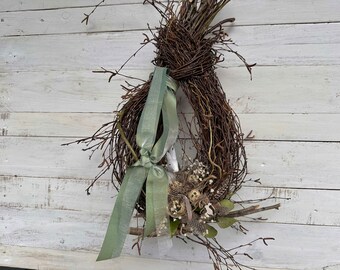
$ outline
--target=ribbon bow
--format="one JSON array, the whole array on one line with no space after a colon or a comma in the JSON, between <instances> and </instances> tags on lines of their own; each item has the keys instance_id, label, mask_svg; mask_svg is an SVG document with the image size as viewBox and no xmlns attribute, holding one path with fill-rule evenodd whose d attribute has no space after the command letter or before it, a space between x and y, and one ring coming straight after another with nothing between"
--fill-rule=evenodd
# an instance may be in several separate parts
<instances>
[{"instance_id":1,"label":"ribbon bow","mask_svg":"<svg viewBox=\"0 0 340 270\"><path fill-rule=\"evenodd\" d=\"M108 259L120 256L126 237L129 231L129 226L135 205L146 180L146 223L143 235L147 236L154 232L158 235L168 232L169 228L167 211L168 197L168 177L165 169L161 166L157 165L177 139L178 133L178 122L175 91L177 90L177 85L175 81L167 75L167 69L162 67L156 67L154 72L146 102L137 127L136 142L140 149L140 159L134 164L128 168L121 185L109 223L103 244L100 252L97 261ZM155 144L160 116L162 114L163 131L160 137Z\"/></svg>"}]
</instances>

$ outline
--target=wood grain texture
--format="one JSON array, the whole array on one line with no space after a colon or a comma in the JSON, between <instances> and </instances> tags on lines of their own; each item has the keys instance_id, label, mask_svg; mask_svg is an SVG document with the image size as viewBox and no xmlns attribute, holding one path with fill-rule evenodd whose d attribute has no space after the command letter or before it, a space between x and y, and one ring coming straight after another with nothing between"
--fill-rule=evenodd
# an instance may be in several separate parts
<instances>
[{"instance_id":1,"label":"wood grain texture","mask_svg":"<svg viewBox=\"0 0 340 270\"><path fill-rule=\"evenodd\" d=\"M46 269L63 270L75 269L90 270L104 270L111 269L113 264L115 270L135 269L144 270L154 269L169 270L177 269L186 270L205 270L210 268L212 264L206 263L186 262L164 260L160 263L160 259L154 259L132 256L124 256L111 260L96 262L97 254L96 252L53 250L41 248L10 246L0 246L0 252L4 255L0 257L0 264L4 266L12 266L35 269L48 270ZM256 268L260 270L278 270L273 268ZM283 267L281 270L286 270Z\"/></svg>"},{"instance_id":2,"label":"wood grain texture","mask_svg":"<svg viewBox=\"0 0 340 270\"><path fill-rule=\"evenodd\" d=\"M90 19L88 25L80 23L84 18L84 13L89 13L92 9L91 7L81 8L44 10L3 13L0 16L3 20L4 26L0 32L0 36L27 35L36 35L68 33L91 32L116 31L121 31L141 29L147 29L147 23L149 23L153 29L156 26L159 20L157 11L149 5L140 5L118 5L99 7ZM151 18L151 20L146 21L145 18Z\"/></svg>"},{"instance_id":3,"label":"wood grain texture","mask_svg":"<svg viewBox=\"0 0 340 270\"><path fill-rule=\"evenodd\" d=\"M3 26L0 35L21 35L44 34L69 33L115 31L121 31L141 29L147 29L147 22L152 27L158 25L159 17L158 13L149 5L141 5L142 1L132 1L140 4L128 5L129 4L117 5L123 1L119 1L112 5L113 0L109 6L99 7L89 21L88 26L80 23L84 17L83 13L88 13L93 9L90 7L78 7L81 5L88 6L90 1L70 3L65 4L65 1L58 1L55 3L39 3L38 1L27 4L22 4L14 2L7 6L13 10L35 8L41 9L50 8L55 8L51 10L22 11L5 13L0 13L0 18ZM287 1L253 0L233 0L221 11L216 20L232 17L236 17L236 25L256 25L279 24L313 23L318 22L340 22L340 17L338 13L339 4L337 0L318 1L306 0L297 2L292 0ZM72 6L72 8L65 8L65 6ZM59 3L61 8L56 8ZM96 5L92 1L92 6Z\"/></svg>"},{"instance_id":4,"label":"wood grain texture","mask_svg":"<svg viewBox=\"0 0 340 270\"><path fill-rule=\"evenodd\" d=\"M0 246L0 252L4 255L0 257L0 264L6 266L17 265L17 267L21 267L45 270L47 269L64 270L74 269L91 270L104 270L111 269L113 264L116 270L134 269L137 267L141 270L155 269L170 270L176 269L187 270L205 270L211 267L211 263L184 262L180 261L152 259L148 258L132 256L122 256L113 260L95 262L97 255L98 254L94 252L76 251L68 251L16 246ZM258 270L286 270L289 268L261 268L257 267ZM335 268L326 268L329 270L339 270Z\"/></svg>"},{"instance_id":5,"label":"wood grain texture","mask_svg":"<svg viewBox=\"0 0 340 270\"><path fill-rule=\"evenodd\" d=\"M96 212L106 219L110 214L112 210L117 192L112 185L110 180L103 180L97 181L96 185L91 190L91 195L87 195L85 189L91 184L92 180L84 179L41 178L5 176L0 176L0 192L4 195L0 204L2 208L11 208L16 209L27 208L42 209L61 210L83 212L89 215ZM16 195L20 193L20 198Z\"/></svg>"},{"instance_id":6,"label":"wood grain texture","mask_svg":"<svg viewBox=\"0 0 340 270\"><path fill-rule=\"evenodd\" d=\"M244 67L237 68L218 69L217 72L231 105L237 113L255 113L270 114L275 113L288 114L292 113L329 114L335 114L340 112L340 66L292 66L284 67L279 66L275 67L254 67L252 82ZM0 73L0 112L11 112L113 112L121 100L122 90L120 85L124 83L125 78L115 76L111 83L107 82L108 76L100 74L95 74L90 71L44 71L41 72ZM145 70L128 70L126 74L143 79L147 78L152 69L151 67ZM183 103L179 105L185 110L187 105ZM133 84L139 81L132 81Z\"/></svg>"},{"instance_id":7,"label":"wood grain texture","mask_svg":"<svg viewBox=\"0 0 340 270\"><path fill-rule=\"evenodd\" d=\"M3 112L3 117L2 122L0 119L0 130L3 136L43 136L47 137L51 136L74 137L86 137L90 136L105 123L112 121L114 114L112 113L7 113L6 116Z\"/></svg>"},{"instance_id":8,"label":"wood grain texture","mask_svg":"<svg viewBox=\"0 0 340 270\"><path fill-rule=\"evenodd\" d=\"M0 191L4 196L0 204L2 208L20 209L24 208L41 209L60 210L81 212L90 216L95 213L104 222L110 215L115 201L116 192L109 180L99 180L92 190L90 196L86 195L85 190L92 180L76 179L46 178L16 177L0 176ZM265 188L260 185L254 186L244 186L233 198L234 201L244 200L248 198L257 199L262 199L271 195L279 198L260 203L260 205L265 206L276 203L281 203L281 208L279 211L273 210L268 212L251 215L250 217L255 218L263 217L267 218L266 223L279 223L290 224L313 225L335 226L340 227L340 210L337 210L337 206L340 202L340 191L298 189L290 188ZM241 220L250 220L247 218L241 218ZM20 198L16 195L21 194Z\"/></svg>"},{"instance_id":9,"label":"wood grain texture","mask_svg":"<svg viewBox=\"0 0 340 270\"><path fill-rule=\"evenodd\" d=\"M3 45L0 54L0 58L4 60L0 62L0 72L21 71L65 70L96 69L101 66L110 67L115 63L119 66L139 48L144 39L142 32L99 33L91 35L85 34L46 36L2 37L0 41ZM242 36L253 36L254 38L245 38L244 44L241 37L236 41L241 46L235 47L249 62L264 66L286 66L339 65L339 43L337 38L333 38L339 30L339 24L333 24L329 32L327 24L323 24L314 31L312 23L305 27L288 28L284 26L271 26L261 32L256 28L249 29L251 34ZM150 62L154 55L153 46L149 45L127 65L125 69L152 69ZM235 55L228 53L225 56L225 62L220 66L230 67L243 65ZM285 28L283 32L296 31L297 35L280 35L280 28ZM303 37L293 39L299 35ZM310 28L306 33L305 28Z\"/></svg>"},{"instance_id":10,"label":"wood grain texture","mask_svg":"<svg viewBox=\"0 0 340 270\"><path fill-rule=\"evenodd\" d=\"M246 142L246 149L248 154L249 174L253 179L260 178L264 186L275 187L288 187L334 189L340 189L338 178L339 172L338 160L340 159L340 144L336 143L292 142L256 142ZM72 138L14 137L2 137L0 141L0 169L3 175L14 175L23 176L92 179L99 171L97 165L101 163L100 153L96 153L91 160L88 160L89 153L85 153L81 151L83 146L79 145L74 145L66 147L60 147L62 143L70 142Z\"/></svg>"},{"instance_id":11,"label":"wood grain texture","mask_svg":"<svg viewBox=\"0 0 340 270\"><path fill-rule=\"evenodd\" d=\"M55 1L37 0L24 1L18 0L1 0L0 11L2 12L25 11L39 10L58 9L62 9L76 7L91 7L97 4L92 0L74 0L70 1L66 0L53 0ZM111 5L132 4L141 3L141 1L137 0L105 0L102 6Z\"/></svg>"},{"instance_id":12,"label":"wood grain texture","mask_svg":"<svg viewBox=\"0 0 340 270\"><path fill-rule=\"evenodd\" d=\"M255 259L240 258L243 262L253 266L278 268L285 264L291 269L319 269L326 266L340 263L338 255L340 246L337 240L340 236L340 227L315 226L263 223L243 222L243 224L249 231L246 236L231 229L227 229L219 234L219 241L223 242L226 248L231 248L248 242L260 237L273 237L277 240L268 242L269 246L265 246L261 241L250 247L241 250L248 253ZM103 219L99 214L88 215L84 212L36 209L5 209L0 214L3 220L1 232L1 244L4 245L63 250L68 251L91 251L95 252L99 250L107 225L108 217ZM164 256L157 253L158 246L154 239L144 241L143 250L143 258L161 258L166 260L185 261L192 261L205 263L209 262L205 249L198 246L184 243L180 240L174 239L172 248ZM124 254L136 255L137 250L130 250L133 237L129 237L124 248ZM325 252L316 261L312 259L320 255L320 248ZM45 217L37 222L37 217ZM304 256L296 256L296 254L304 254ZM72 258L71 263L77 261ZM286 264L289 257L289 265ZM314 248L316 242L318 247Z\"/></svg>"},{"instance_id":13,"label":"wood grain texture","mask_svg":"<svg viewBox=\"0 0 340 270\"><path fill-rule=\"evenodd\" d=\"M251 133L255 140L321 141L336 142L340 142L340 126L333 124L340 122L340 114L252 114L238 114L242 125L242 130L245 135ZM89 137L99 128L105 123L111 122L114 117L114 113L44 113L3 113L0 122L0 136L39 137ZM191 117L190 114L185 117Z\"/></svg>"},{"instance_id":14,"label":"wood grain texture","mask_svg":"<svg viewBox=\"0 0 340 270\"><path fill-rule=\"evenodd\" d=\"M140 46L148 22L152 27L158 24L159 17L151 7L142 5L139 0L109 0L93 14L88 25L80 23L85 13L90 12L97 1L0 0L0 266L21 267L40 269L163 269L211 269L205 249L195 246L191 248L180 241L174 241L173 246L164 256L159 253L158 244L152 239L144 243L143 258L136 258L136 250L131 251L132 237L126 243L123 258L95 263L96 256L102 242L116 193L110 181L110 175L105 175L93 188L89 197L84 190L99 170L97 166L101 160L99 152L90 161L79 145L60 147L62 143L91 134L103 123L109 121L123 94L120 86L126 78L116 77L109 85L107 76L91 73L101 67L116 69ZM252 80L237 58L229 54L217 72L231 105L239 115L245 135L252 129L256 139L246 142L250 179L261 178L262 186L249 181L234 199L256 199L271 195L281 198L266 203L282 202L281 210L267 212L253 217L266 217L267 221L242 222L249 232L246 236L230 229L219 233L220 241L228 248L262 237L275 237L268 248L260 242L243 250L254 257L253 261L245 260L245 264L266 268L261 270L340 270L340 224L339 197L340 121L340 4L338 0L286 0L233 0L218 18L237 17L234 26L226 29L238 46L233 47L251 63L257 63ZM126 74L146 79L152 70L153 48L149 45L126 68ZM179 105L186 114L192 110L183 97L179 96Z\"/></svg>"}]
</instances>

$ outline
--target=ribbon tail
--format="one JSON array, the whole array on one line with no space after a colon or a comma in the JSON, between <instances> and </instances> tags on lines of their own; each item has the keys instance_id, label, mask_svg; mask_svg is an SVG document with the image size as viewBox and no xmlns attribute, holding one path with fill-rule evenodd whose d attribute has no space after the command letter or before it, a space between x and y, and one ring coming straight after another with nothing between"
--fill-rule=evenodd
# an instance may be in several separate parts
<instances>
[{"instance_id":1,"label":"ribbon tail","mask_svg":"<svg viewBox=\"0 0 340 270\"><path fill-rule=\"evenodd\" d=\"M127 169L125 176L122 182L109 223L105 238L98 256L97 261L113 258L120 256L127 235L129 231L130 222L134 209L136 203L144 184L147 173L147 169L143 167L133 167Z\"/></svg>"},{"instance_id":2,"label":"ribbon tail","mask_svg":"<svg viewBox=\"0 0 340 270\"><path fill-rule=\"evenodd\" d=\"M172 90L168 89L165 93L162 108L163 132L161 136L154 146L152 150L152 154L151 155L154 162L159 162L162 157L166 154L176 141L178 136L179 128L179 123L176 106L177 102L175 94Z\"/></svg>"},{"instance_id":3,"label":"ribbon tail","mask_svg":"<svg viewBox=\"0 0 340 270\"><path fill-rule=\"evenodd\" d=\"M168 179L167 175L165 171L162 167L158 166L153 166L149 171L147 178L146 187L146 215L145 236L148 236L153 233L156 233L156 237L157 236L168 234L169 230L168 217L167 213L168 197Z\"/></svg>"},{"instance_id":4,"label":"ribbon tail","mask_svg":"<svg viewBox=\"0 0 340 270\"><path fill-rule=\"evenodd\" d=\"M147 177L146 184L146 213L145 211L146 219L144 231L144 236L147 237L151 235L155 230L156 226L155 221L154 203L152 202L154 201L153 196L154 195L153 190L154 179L148 175ZM150 173L151 169L150 171L149 169L149 175Z\"/></svg>"},{"instance_id":5,"label":"ribbon tail","mask_svg":"<svg viewBox=\"0 0 340 270\"><path fill-rule=\"evenodd\" d=\"M166 171L161 167L154 165L149 171L146 183L146 220L145 235L147 236L156 231L157 236L169 231L168 217L167 213L168 197L168 184L169 182ZM154 163L158 163L163 157L175 142L178 136L178 119L176 105L176 97L173 91L168 88L164 95L164 99L162 107L163 133L154 146L151 153L151 159Z\"/></svg>"},{"instance_id":6,"label":"ribbon tail","mask_svg":"<svg viewBox=\"0 0 340 270\"><path fill-rule=\"evenodd\" d=\"M166 76L167 69L162 67L156 67L154 72L146 102L139 121L137 129L136 138L137 145L141 148L151 151L152 148L156 139L157 132L160 115L163 103L164 97L167 87L166 83L167 75Z\"/></svg>"}]
</instances>

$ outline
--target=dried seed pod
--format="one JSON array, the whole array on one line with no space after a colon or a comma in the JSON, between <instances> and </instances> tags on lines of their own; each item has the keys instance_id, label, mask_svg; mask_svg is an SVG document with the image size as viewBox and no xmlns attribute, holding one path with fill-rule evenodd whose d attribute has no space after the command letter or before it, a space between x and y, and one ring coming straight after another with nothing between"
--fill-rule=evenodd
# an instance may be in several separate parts
<instances>
[{"instance_id":1,"label":"dried seed pod","mask_svg":"<svg viewBox=\"0 0 340 270\"><path fill-rule=\"evenodd\" d=\"M190 174L187 178L187 182L193 184L197 184L199 182L199 178L198 176L194 174Z\"/></svg>"},{"instance_id":2,"label":"dried seed pod","mask_svg":"<svg viewBox=\"0 0 340 270\"><path fill-rule=\"evenodd\" d=\"M179 218L185 216L187 211L186 209L186 205L184 201L182 199L174 197L175 198L170 198L168 205L168 214L174 218Z\"/></svg>"},{"instance_id":3,"label":"dried seed pod","mask_svg":"<svg viewBox=\"0 0 340 270\"><path fill-rule=\"evenodd\" d=\"M169 193L172 194L177 194L182 192L183 188L183 183L179 181L175 180L176 181L172 181L169 185Z\"/></svg>"},{"instance_id":4,"label":"dried seed pod","mask_svg":"<svg viewBox=\"0 0 340 270\"><path fill-rule=\"evenodd\" d=\"M193 205L196 205L199 200L201 196L201 192L197 189L195 189L191 190L188 194L188 197L190 201Z\"/></svg>"}]
</instances>

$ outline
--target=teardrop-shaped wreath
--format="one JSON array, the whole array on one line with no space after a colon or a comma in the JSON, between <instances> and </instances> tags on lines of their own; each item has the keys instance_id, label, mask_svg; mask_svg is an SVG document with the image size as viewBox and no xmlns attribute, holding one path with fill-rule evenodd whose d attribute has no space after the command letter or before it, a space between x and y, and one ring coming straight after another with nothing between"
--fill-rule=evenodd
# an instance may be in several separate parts
<instances>
[{"instance_id":1,"label":"teardrop-shaped wreath","mask_svg":"<svg viewBox=\"0 0 340 270\"><path fill-rule=\"evenodd\" d=\"M238 117L230 106L215 71L217 63L223 62L223 52L230 52L239 57L251 74L252 65L247 64L244 58L230 47L231 41L224 29L225 24L233 22L233 17L214 23L215 17L230 0L188 0L167 2L147 0L146 2L156 8L162 19L159 27L154 30L149 29L152 37L147 36L142 47L151 42L156 48L155 70L146 81L136 86L124 87L126 93L113 121L105 124L93 136L76 141L87 145L85 150L103 150L102 170L87 191L88 192L98 178L108 171L112 171L113 184L119 191L106 235L98 260L119 256L128 233L147 237L174 236L206 246L215 269L222 269L223 264L230 270L231 265L244 266L234 260L233 249L227 251L214 239L218 231L209 223L217 223L221 229L236 225L237 217L271 209L279 209L279 204L261 208L257 205L235 210L232 197L240 188L247 174L247 163L242 133ZM181 113L176 103L180 91L192 109L191 113ZM135 208L144 219L145 225L135 228L130 228L130 220ZM111 71L104 69L98 72L111 73L110 79L116 75L122 75L119 71ZM98 6L91 13L85 17L84 22L88 22L89 17ZM269 238L259 238L265 243Z\"/></svg>"}]
</instances>

